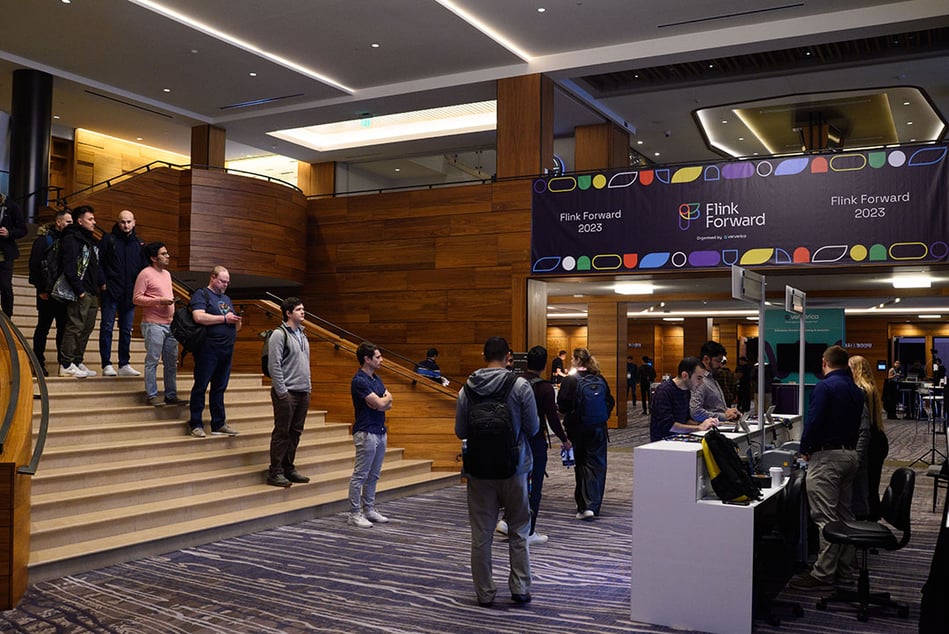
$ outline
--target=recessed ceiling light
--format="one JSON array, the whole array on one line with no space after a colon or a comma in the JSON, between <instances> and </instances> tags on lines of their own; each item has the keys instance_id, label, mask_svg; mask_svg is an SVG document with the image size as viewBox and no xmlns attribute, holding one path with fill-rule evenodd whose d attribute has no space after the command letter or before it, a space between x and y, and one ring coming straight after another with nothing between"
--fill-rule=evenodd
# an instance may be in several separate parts
<instances>
[{"instance_id":1,"label":"recessed ceiling light","mask_svg":"<svg viewBox=\"0 0 949 634\"><path fill-rule=\"evenodd\" d=\"M62 0L60 1L64 4L70 4L71 2L71 0Z\"/></svg>"},{"instance_id":2,"label":"recessed ceiling light","mask_svg":"<svg viewBox=\"0 0 949 634\"><path fill-rule=\"evenodd\" d=\"M257 73L255 72L250 72L249 75L251 77L256 77L257 75Z\"/></svg>"},{"instance_id":3,"label":"recessed ceiling light","mask_svg":"<svg viewBox=\"0 0 949 634\"><path fill-rule=\"evenodd\" d=\"M142 141L143 139L143 137L138 136L140 137L136 137L136 141Z\"/></svg>"},{"instance_id":4,"label":"recessed ceiling light","mask_svg":"<svg viewBox=\"0 0 949 634\"><path fill-rule=\"evenodd\" d=\"M920 314L917 318L924 319L938 319L942 318L942 315L938 314Z\"/></svg>"},{"instance_id":5,"label":"recessed ceiling light","mask_svg":"<svg viewBox=\"0 0 949 634\"><path fill-rule=\"evenodd\" d=\"M637 143L637 145L642 145L644 142L642 140L638 140Z\"/></svg>"},{"instance_id":6,"label":"recessed ceiling light","mask_svg":"<svg viewBox=\"0 0 949 634\"><path fill-rule=\"evenodd\" d=\"M722 124L726 124L729 122L726 120L722 120L721 122Z\"/></svg>"},{"instance_id":7,"label":"recessed ceiling light","mask_svg":"<svg viewBox=\"0 0 949 634\"><path fill-rule=\"evenodd\" d=\"M903 104L905 106L909 106L910 104L910 102L908 101L904 101Z\"/></svg>"},{"instance_id":8,"label":"recessed ceiling light","mask_svg":"<svg viewBox=\"0 0 949 634\"><path fill-rule=\"evenodd\" d=\"M907 125L913 125L913 122L911 121L907 121Z\"/></svg>"},{"instance_id":9,"label":"recessed ceiling light","mask_svg":"<svg viewBox=\"0 0 949 634\"><path fill-rule=\"evenodd\" d=\"M169 88L163 88L163 92L168 93L172 92L171 91L171 89Z\"/></svg>"},{"instance_id":10,"label":"recessed ceiling light","mask_svg":"<svg viewBox=\"0 0 949 634\"><path fill-rule=\"evenodd\" d=\"M546 8L543 7L539 7L537 10L538 13L542 13L546 12Z\"/></svg>"},{"instance_id":11,"label":"recessed ceiling light","mask_svg":"<svg viewBox=\"0 0 949 634\"><path fill-rule=\"evenodd\" d=\"M395 168L394 170L395 172L399 172L402 170L399 168Z\"/></svg>"},{"instance_id":12,"label":"recessed ceiling light","mask_svg":"<svg viewBox=\"0 0 949 634\"><path fill-rule=\"evenodd\" d=\"M60 116L58 115L53 115L53 119L60 119Z\"/></svg>"},{"instance_id":13,"label":"recessed ceiling light","mask_svg":"<svg viewBox=\"0 0 949 634\"><path fill-rule=\"evenodd\" d=\"M633 282L618 282L614 284L613 289L615 293L625 295L639 295L652 294L654 291L654 287L651 283Z\"/></svg>"},{"instance_id":14,"label":"recessed ceiling light","mask_svg":"<svg viewBox=\"0 0 949 634\"><path fill-rule=\"evenodd\" d=\"M738 137L739 142L740 141L744 141L746 139L743 137Z\"/></svg>"},{"instance_id":15,"label":"recessed ceiling light","mask_svg":"<svg viewBox=\"0 0 949 634\"><path fill-rule=\"evenodd\" d=\"M676 322L680 322L684 321L684 317L665 317L664 316L663 321Z\"/></svg>"},{"instance_id":16,"label":"recessed ceiling light","mask_svg":"<svg viewBox=\"0 0 949 634\"><path fill-rule=\"evenodd\" d=\"M661 153L659 152L655 152L654 155L655 156L657 157L661 155Z\"/></svg>"},{"instance_id":17,"label":"recessed ceiling light","mask_svg":"<svg viewBox=\"0 0 949 634\"><path fill-rule=\"evenodd\" d=\"M637 72L635 75L634 73L634 78L637 79L639 78L639 74Z\"/></svg>"},{"instance_id":18,"label":"recessed ceiling light","mask_svg":"<svg viewBox=\"0 0 949 634\"><path fill-rule=\"evenodd\" d=\"M371 48L380 48L380 44L375 42L370 44Z\"/></svg>"},{"instance_id":19,"label":"recessed ceiling light","mask_svg":"<svg viewBox=\"0 0 949 634\"><path fill-rule=\"evenodd\" d=\"M714 64L710 63L708 65L709 70L710 69L714 68Z\"/></svg>"},{"instance_id":20,"label":"recessed ceiling light","mask_svg":"<svg viewBox=\"0 0 949 634\"><path fill-rule=\"evenodd\" d=\"M573 297L576 298L581 298L585 296L581 293L576 293L578 294L573 294Z\"/></svg>"},{"instance_id":21,"label":"recessed ceiling light","mask_svg":"<svg viewBox=\"0 0 949 634\"><path fill-rule=\"evenodd\" d=\"M931 288L932 284L932 278L926 275L902 275L900 276L894 276L891 280L892 286L895 288Z\"/></svg>"}]
</instances>

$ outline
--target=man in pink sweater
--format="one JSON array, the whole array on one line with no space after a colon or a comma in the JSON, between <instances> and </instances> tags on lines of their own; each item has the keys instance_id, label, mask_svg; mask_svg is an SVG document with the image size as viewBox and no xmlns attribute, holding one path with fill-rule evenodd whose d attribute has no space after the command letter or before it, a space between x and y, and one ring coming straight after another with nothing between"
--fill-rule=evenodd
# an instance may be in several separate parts
<instances>
[{"instance_id":1,"label":"man in pink sweater","mask_svg":"<svg viewBox=\"0 0 949 634\"><path fill-rule=\"evenodd\" d=\"M143 307L141 327L146 347L146 354L144 376L147 402L152 406L175 405L186 405L187 401L177 399L176 376L178 343L171 333L170 326L174 312L174 301L171 276L167 269L170 261L170 255L164 243L154 242L145 245L145 252L151 264L138 274L133 291L133 304ZM164 368L164 397L159 395L157 381L157 368L160 357Z\"/></svg>"}]
</instances>

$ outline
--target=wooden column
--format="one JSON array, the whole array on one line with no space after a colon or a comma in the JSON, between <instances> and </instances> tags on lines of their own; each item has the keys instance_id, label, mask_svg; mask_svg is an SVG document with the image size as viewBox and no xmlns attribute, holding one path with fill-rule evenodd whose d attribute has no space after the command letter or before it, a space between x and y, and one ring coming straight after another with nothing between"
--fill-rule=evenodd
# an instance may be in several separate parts
<instances>
[{"instance_id":1,"label":"wooden column","mask_svg":"<svg viewBox=\"0 0 949 634\"><path fill-rule=\"evenodd\" d=\"M575 150L574 165L576 171L589 171L613 168L629 167L629 135L627 131L612 123L604 123L595 125L579 126L574 129Z\"/></svg>"},{"instance_id":2,"label":"wooden column","mask_svg":"<svg viewBox=\"0 0 949 634\"><path fill-rule=\"evenodd\" d=\"M193 166L203 166L225 168L225 153L226 131L222 128L207 124L192 127L191 144L191 160Z\"/></svg>"},{"instance_id":3,"label":"wooden column","mask_svg":"<svg viewBox=\"0 0 949 634\"><path fill-rule=\"evenodd\" d=\"M702 344L711 339L711 320L707 318L702 317L700 318L686 318L683 324L683 356L699 356ZM676 367L679 361L677 358L675 362Z\"/></svg>"},{"instance_id":4,"label":"wooden column","mask_svg":"<svg viewBox=\"0 0 949 634\"><path fill-rule=\"evenodd\" d=\"M497 99L498 103L496 145L498 178L529 177L541 175L544 169L552 166L553 156L553 82L548 78L539 74L499 80L497 84Z\"/></svg>"},{"instance_id":5,"label":"wooden column","mask_svg":"<svg viewBox=\"0 0 949 634\"><path fill-rule=\"evenodd\" d=\"M625 304L621 302L593 302L588 305L588 348L599 363L603 374L617 403L617 408L608 426L626 425L623 395L625 394L625 369L626 329ZM622 418L616 417L619 409L623 410Z\"/></svg>"},{"instance_id":6,"label":"wooden column","mask_svg":"<svg viewBox=\"0 0 949 634\"><path fill-rule=\"evenodd\" d=\"M299 162L297 184L306 196L331 195L335 193L336 167L336 162L314 163L307 163Z\"/></svg>"}]
</instances>

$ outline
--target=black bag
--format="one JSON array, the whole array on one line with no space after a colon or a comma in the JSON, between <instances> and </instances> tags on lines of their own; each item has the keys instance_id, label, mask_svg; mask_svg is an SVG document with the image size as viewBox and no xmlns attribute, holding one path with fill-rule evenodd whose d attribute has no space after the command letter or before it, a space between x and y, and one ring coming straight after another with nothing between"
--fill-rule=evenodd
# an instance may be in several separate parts
<instances>
[{"instance_id":1,"label":"black bag","mask_svg":"<svg viewBox=\"0 0 949 634\"><path fill-rule=\"evenodd\" d=\"M200 347L204 340L206 332L205 327L196 323L194 320L189 302L188 304L175 310L171 324L171 332L175 339L182 345L185 352L189 351L193 352Z\"/></svg>"},{"instance_id":2,"label":"black bag","mask_svg":"<svg viewBox=\"0 0 949 634\"><path fill-rule=\"evenodd\" d=\"M512 373L508 373L500 389L494 393L482 396L474 392L466 382L464 389L468 404L466 449L463 456L463 466L466 473L480 479L505 479L513 476L519 463L520 453L517 443L517 431L514 427L510 410L507 405L508 396L518 378Z\"/></svg>"},{"instance_id":3,"label":"black bag","mask_svg":"<svg viewBox=\"0 0 949 634\"><path fill-rule=\"evenodd\" d=\"M41 290L48 293L52 291L57 281L62 274L62 266L60 252L61 238L54 237L50 232L45 235L46 241L46 247L39 265Z\"/></svg>"},{"instance_id":4,"label":"black bag","mask_svg":"<svg viewBox=\"0 0 949 634\"><path fill-rule=\"evenodd\" d=\"M586 374L579 377L577 384L576 407L580 422L584 425L594 427L606 423L615 403L611 403L606 382L601 375Z\"/></svg>"},{"instance_id":5,"label":"black bag","mask_svg":"<svg viewBox=\"0 0 949 634\"><path fill-rule=\"evenodd\" d=\"M702 441L704 459L714 492L724 502L735 502L739 503L761 499L761 492L752 480L748 470L741 461L736 443L722 434L717 428L713 427L707 431Z\"/></svg>"}]
</instances>

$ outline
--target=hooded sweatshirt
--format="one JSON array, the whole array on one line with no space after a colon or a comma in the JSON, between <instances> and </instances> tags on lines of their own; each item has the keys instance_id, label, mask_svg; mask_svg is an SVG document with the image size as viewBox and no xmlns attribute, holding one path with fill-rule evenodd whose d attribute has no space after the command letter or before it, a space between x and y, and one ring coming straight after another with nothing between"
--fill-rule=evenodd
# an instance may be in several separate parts
<instances>
[{"instance_id":1,"label":"hooded sweatshirt","mask_svg":"<svg viewBox=\"0 0 949 634\"><path fill-rule=\"evenodd\" d=\"M117 223L113 227L111 233L103 237L100 244L100 252L101 264L105 278L109 295L119 304L127 308L133 305L132 299L135 282L140 271L150 264L144 253L144 244L135 232L134 227L130 233L125 233Z\"/></svg>"},{"instance_id":2,"label":"hooded sweatshirt","mask_svg":"<svg viewBox=\"0 0 949 634\"><path fill-rule=\"evenodd\" d=\"M518 430L517 443L520 457L515 475L526 475L532 469L532 453L526 440L536 435L539 429L539 420L533 392L529 383L522 378L518 378L509 393L507 402L514 428ZM483 396L497 392L502 387L505 377L510 373L504 368L482 368L475 371L467 380L467 384L475 393ZM467 437L468 403L464 388L459 391L456 410L455 432L457 437L463 439Z\"/></svg>"}]
</instances>

